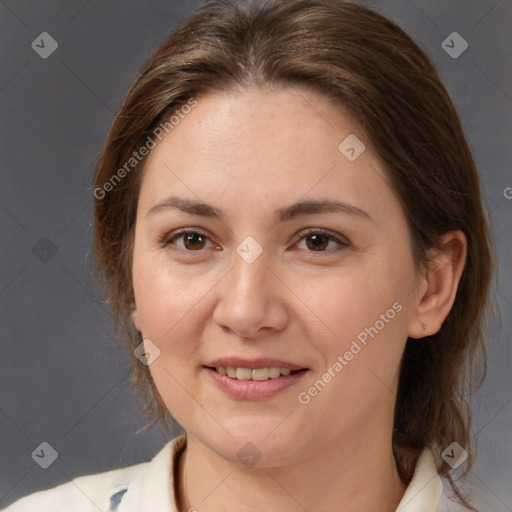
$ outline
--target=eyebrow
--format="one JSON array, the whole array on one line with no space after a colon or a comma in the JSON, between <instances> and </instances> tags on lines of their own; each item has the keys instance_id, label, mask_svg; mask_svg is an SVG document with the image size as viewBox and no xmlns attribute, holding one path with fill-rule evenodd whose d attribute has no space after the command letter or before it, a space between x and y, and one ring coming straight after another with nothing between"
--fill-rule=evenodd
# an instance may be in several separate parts
<instances>
[{"instance_id":1,"label":"eyebrow","mask_svg":"<svg viewBox=\"0 0 512 512\"><path fill-rule=\"evenodd\" d=\"M299 216L323 213L343 213L373 221L374 219L365 211L355 206L335 200L318 200L304 200L276 210L276 217L279 222L290 221ZM171 209L177 209L186 213L206 217L217 218L225 223L225 216L222 211L202 201L171 196L157 203L148 210L146 217L154 214Z\"/></svg>"}]
</instances>

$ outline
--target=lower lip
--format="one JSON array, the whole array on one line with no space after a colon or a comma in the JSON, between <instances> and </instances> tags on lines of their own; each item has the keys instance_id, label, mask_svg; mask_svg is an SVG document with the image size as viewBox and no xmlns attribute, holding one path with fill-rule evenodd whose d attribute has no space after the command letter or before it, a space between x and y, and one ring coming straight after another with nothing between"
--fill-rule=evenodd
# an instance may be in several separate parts
<instances>
[{"instance_id":1,"label":"lower lip","mask_svg":"<svg viewBox=\"0 0 512 512\"><path fill-rule=\"evenodd\" d=\"M309 370L302 371L289 375L263 381L247 380L237 380L220 374L214 370L204 367L206 371L222 391L235 398L242 400L260 400L269 398L290 387L300 381Z\"/></svg>"}]
</instances>

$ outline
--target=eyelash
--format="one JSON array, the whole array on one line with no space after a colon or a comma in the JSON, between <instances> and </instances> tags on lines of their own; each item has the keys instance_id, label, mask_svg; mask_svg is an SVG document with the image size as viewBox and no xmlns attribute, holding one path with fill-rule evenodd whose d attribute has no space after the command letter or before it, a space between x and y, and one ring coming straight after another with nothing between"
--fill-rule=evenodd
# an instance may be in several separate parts
<instances>
[{"instance_id":1,"label":"eyelash","mask_svg":"<svg viewBox=\"0 0 512 512\"><path fill-rule=\"evenodd\" d=\"M196 229L182 228L171 233L161 238L158 243L161 248L170 248L173 250L191 253L199 253L203 252L203 249L199 249L195 251L175 247L171 247L174 241L181 236L191 234L196 234L202 236L212 243L213 243L208 235L202 231ZM329 240L338 243L338 248L320 251L306 251L312 253L329 253L336 252L344 247L348 247L350 244L346 241L321 228L310 228L300 231L297 235L299 238L297 243L312 235L321 235L327 237Z\"/></svg>"}]
</instances>

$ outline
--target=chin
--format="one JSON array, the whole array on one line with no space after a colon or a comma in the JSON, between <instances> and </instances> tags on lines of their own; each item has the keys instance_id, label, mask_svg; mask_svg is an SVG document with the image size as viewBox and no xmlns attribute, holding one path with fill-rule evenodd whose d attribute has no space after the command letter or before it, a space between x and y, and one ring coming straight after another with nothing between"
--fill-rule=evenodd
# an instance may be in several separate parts
<instances>
[{"instance_id":1,"label":"chin","mask_svg":"<svg viewBox=\"0 0 512 512\"><path fill-rule=\"evenodd\" d=\"M303 448L308 445L308 440L304 438L304 428L294 428L290 425L283 425L292 419L276 418L272 416L266 419L250 417L246 418L238 418L232 422L226 422L222 425L230 433L218 428L216 435L210 430L206 432L199 432L195 435L200 441L225 459L236 463L240 463L249 467L266 468L277 467L288 464L297 458Z\"/></svg>"}]
</instances>

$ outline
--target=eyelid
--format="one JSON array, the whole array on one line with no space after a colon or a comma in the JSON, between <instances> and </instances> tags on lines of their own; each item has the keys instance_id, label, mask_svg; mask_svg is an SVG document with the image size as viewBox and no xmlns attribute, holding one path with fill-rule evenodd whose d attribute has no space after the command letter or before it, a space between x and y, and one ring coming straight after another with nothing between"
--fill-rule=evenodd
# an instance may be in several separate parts
<instances>
[{"instance_id":1,"label":"eyelid","mask_svg":"<svg viewBox=\"0 0 512 512\"><path fill-rule=\"evenodd\" d=\"M173 245L172 241L176 239L181 235L192 233L200 235L204 237L211 243L214 245L216 245L212 240L210 235L205 231L200 228L187 227L185 228L180 228L173 231L158 238L158 245L162 248L167 248ZM203 250L193 251L187 251L177 247L173 247L173 249L186 252L192 253L196 252L199 253Z\"/></svg>"},{"instance_id":2,"label":"eyelid","mask_svg":"<svg viewBox=\"0 0 512 512\"><path fill-rule=\"evenodd\" d=\"M327 237L336 242L340 247L347 247L351 245L351 244L347 238L337 233L332 232L323 228L305 228L297 233L296 237L298 239L297 243L309 235L315 234L319 234ZM319 254L324 254L336 251L339 247L337 249L333 249L325 251L318 251ZM307 252L315 253L315 251L309 251Z\"/></svg>"},{"instance_id":3,"label":"eyelid","mask_svg":"<svg viewBox=\"0 0 512 512\"><path fill-rule=\"evenodd\" d=\"M205 237L210 243L216 246L208 232L200 228L190 227L186 227L177 229L170 233L163 236L158 239L158 245L162 248L167 248L172 247L172 250L176 250L189 253L200 253L204 252L204 249L200 249L196 251L187 250L174 246L173 241L181 235L192 233ZM295 235L296 242L293 244L296 245L309 235L318 234L328 237L331 240L338 244L338 248L321 251L306 251L310 253L327 254L335 252L343 247L347 247L351 245L350 241L345 237L337 233L332 232L323 228L313 228L304 228Z\"/></svg>"}]
</instances>

